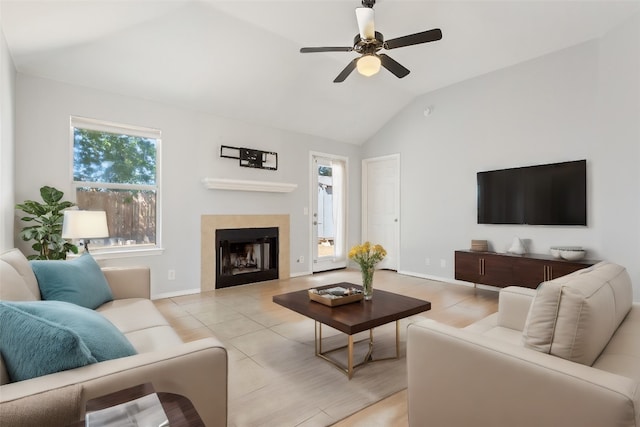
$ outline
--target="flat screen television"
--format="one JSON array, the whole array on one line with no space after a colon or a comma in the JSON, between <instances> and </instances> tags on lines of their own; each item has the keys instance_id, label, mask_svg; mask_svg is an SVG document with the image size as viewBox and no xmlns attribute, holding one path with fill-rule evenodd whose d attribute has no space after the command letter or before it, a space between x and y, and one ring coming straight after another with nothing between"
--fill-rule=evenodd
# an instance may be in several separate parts
<instances>
[{"instance_id":1,"label":"flat screen television","mask_svg":"<svg viewBox=\"0 0 640 427\"><path fill-rule=\"evenodd\" d=\"M567 162L480 172L477 173L477 218L478 224L511 224L587 226L586 160Z\"/></svg>"}]
</instances>

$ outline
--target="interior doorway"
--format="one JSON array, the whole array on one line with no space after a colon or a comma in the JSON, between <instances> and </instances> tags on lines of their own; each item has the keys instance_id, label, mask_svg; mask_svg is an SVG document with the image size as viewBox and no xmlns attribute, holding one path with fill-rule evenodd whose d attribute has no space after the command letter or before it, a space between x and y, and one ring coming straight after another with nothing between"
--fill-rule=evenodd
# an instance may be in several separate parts
<instances>
[{"instance_id":1,"label":"interior doorway","mask_svg":"<svg viewBox=\"0 0 640 427\"><path fill-rule=\"evenodd\" d=\"M400 217L400 154L396 154L387 156L362 160L362 240L381 245L387 250L387 257L377 265L377 268L399 271Z\"/></svg>"},{"instance_id":2,"label":"interior doorway","mask_svg":"<svg viewBox=\"0 0 640 427\"><path fill-rule=\"evenodd\" d=\"M346 267L346 199L347 158L318 153L311 153L311 180L312 186L311 195L312 263L312 272L319 272Z\"/></svg>"}]
</instances>

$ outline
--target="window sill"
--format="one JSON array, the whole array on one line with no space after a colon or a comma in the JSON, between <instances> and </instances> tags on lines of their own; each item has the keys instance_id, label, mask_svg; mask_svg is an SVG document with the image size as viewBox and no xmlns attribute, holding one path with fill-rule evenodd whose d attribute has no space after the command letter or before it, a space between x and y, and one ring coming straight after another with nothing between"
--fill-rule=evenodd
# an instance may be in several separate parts
<instances>
[{"instance_id":1,"label":"window sill","mask_svg":"<svg viewBox=\"0 0 640 427\"><path fill-rule=\"evenodd\" d=\"M163 255L164 249L159 247L147 248L123 248L119 247L112 249L95 249L90 252L94 259L98 260L113 259L137 257L154 256ZM85 252L80 252L77 254L69 254L66 259L73 259L80 256Z\"/></svg>"}]
</instances>

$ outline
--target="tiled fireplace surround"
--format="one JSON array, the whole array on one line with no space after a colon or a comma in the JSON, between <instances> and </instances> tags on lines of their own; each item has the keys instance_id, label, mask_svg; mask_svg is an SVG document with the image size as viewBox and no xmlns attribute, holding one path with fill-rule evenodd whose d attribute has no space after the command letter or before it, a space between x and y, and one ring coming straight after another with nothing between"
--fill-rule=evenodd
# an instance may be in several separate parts
<instances>
[{"instance_id":1,"label":"tiled fireplace surround","mask_svg":"<svg viewBox=\"0 0 640 427\"><path fill-rule=\"evenodd\" d=\"M290 222L289 215L201 215L201 292L215 290L216 272L216 238L215 234L217 229L279 227L279 254L278 261L279 279L290 278Z\"/></svg>"}]
</instances>

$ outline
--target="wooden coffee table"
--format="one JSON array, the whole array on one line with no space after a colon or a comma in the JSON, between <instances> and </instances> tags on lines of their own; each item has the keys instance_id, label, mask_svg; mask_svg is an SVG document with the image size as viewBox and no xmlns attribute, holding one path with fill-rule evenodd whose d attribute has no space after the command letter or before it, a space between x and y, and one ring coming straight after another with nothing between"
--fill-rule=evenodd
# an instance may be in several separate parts
<instances>
[{"instance_id":1,"label":"wooden coffee table","mask_svg":"<svg viewBox=\"0 0 640 427\"><path fill-rule=\"evenodd\" d=\"M351 379L355 369L369 362L399 358L399 320L431 309L431 302L375 289L372 300L366 300L334 307L327 306L309 299L307 290L298 291L274 296L273 302L315 320L315 352L317 356L333 364L341 370ZM372 354L374 342L373 328L396 321L396 353L394 357L379 359L373 359ZM348 345L327 351L322 350L322 324L336 329L348 335ZM369 351L362 362L355 364L353 359L354 341L353 335L369 329ZM347 347L347 366L328 356L330 353ZM319 287L318 289L329 288L339 286L347 288L353 287L361 289L363 287L349 283L338 283Z\"/></svg>"}]
</instances>

